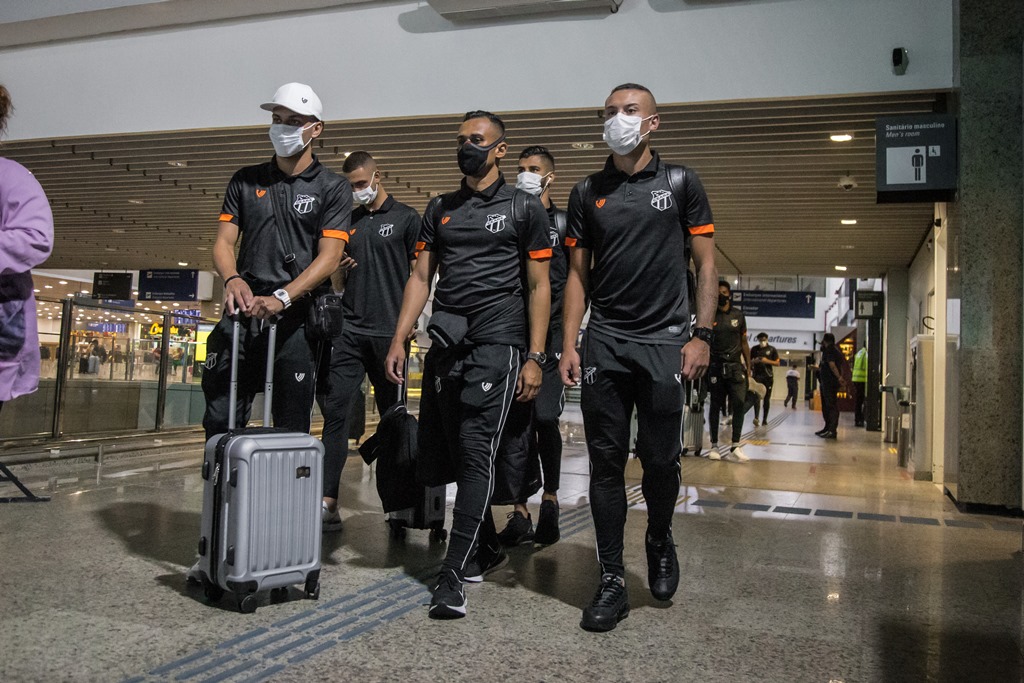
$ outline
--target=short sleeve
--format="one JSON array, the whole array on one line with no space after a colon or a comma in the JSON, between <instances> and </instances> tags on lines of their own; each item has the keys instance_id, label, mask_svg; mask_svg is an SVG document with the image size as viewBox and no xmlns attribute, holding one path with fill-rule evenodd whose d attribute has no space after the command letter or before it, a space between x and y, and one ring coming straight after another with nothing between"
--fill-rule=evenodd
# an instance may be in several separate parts
<instances>
[{"instance_id":1,"label":"short sleeve","mask_svg":"<svg viewBox=\"0 0 1024 683\"><path fill-rule=\"evenodd\" d=\"M423 215L420 227L419 238L415 246L417 252L425 250L432 251L436 235L436 222L438 217L442 212L442 196L432 198Z\"/></svg>"},{"instance_id":2,"label":"short sleeve","mask_svg":"<svg viewBox=\"0 0 1024 683\"><path fill-rule=\"evenodd\" d=\"M684 223L691 235L714 234L712 211L704 188L696 172L692 169L687 169L685 195L686 200Z\"/></svg>"},{"instance_id":3,"label":"short sleeve","mask_svg":"<svg viewBox=\"0 0 1024 683\"><path fill-rule=\"evenodd\" d=\"M543 260L552 258L552 249L547 212L540 199L532 195L527 195L528 219L524 226L525 234L520 236L520 241L528 257L533 260Z\"/></svg>"},{"instance_id":4,"label":"short sleeve","mask_svg":"<svg viewBox=\"0 0 1024 683\"><path fill-rule=\"evenodd\" d=\"M403 238L407 255L410 261L417 258L419 251L417 245L421 224L421 220L419 214L414 210L410 209L405 212L403 223Z\"/></svg>"},{"instance_id":5,"label":"short sleeve","mask_svg":"<svg viewBox=\"0 0 1024 683\"><path fill-rule=\"evenodd\" d=\"M586 216L583 204L584 200L581 185L588 181L584 180L577 184L571 191L567 209L565 246L570 247L590 248L589 236L586 223Z\"/></svg>"},{"instance_id":6,"label":"short sleeve","mask_svg":"<svg viewBox=\"0 0 1024 683\"><path fill-rule=\"evenodd\" d=\"M244 182L241 175L241 171L237 171L233 176L226 189L219 220L225 222L231 222L241 226L241 218L242 204L241 200Z\"/></svg>"},{"instance_id":7,"label":"short sleeve","mask_svg":"<svg viewBox=\"0 0 1024 683\"><path fill-rule=\"evenodd\" d=\"M319 237L341 239L348 242L351 223L352 203L352 197L351 186L346 178L338 176L339 182L333 184L329 194L324 199L324 208L321 214L321 222L319 228Z\"/></svg>"}]
</instances>

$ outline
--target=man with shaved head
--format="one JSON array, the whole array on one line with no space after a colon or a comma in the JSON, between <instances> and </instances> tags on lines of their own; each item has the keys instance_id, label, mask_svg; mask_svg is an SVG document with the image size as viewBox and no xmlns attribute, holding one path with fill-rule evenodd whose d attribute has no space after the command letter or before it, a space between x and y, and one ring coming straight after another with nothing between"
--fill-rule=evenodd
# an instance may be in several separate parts
<instances>
[{"instance_id":1,"label":"man with shaved head","mask_svg":"<svg viewBox=\"0 0 1024 683\"><path fill-rule=\"evenodd\" d=\"M581 385L581 403L591 468L590 497L602 577L593 601L583 611L581 628L597 631L612 630L629 612L623 553L627 505L623 473L629 450L630 418L635 408L638 420L636 451L643 467L642 488L648 511L646 550L650 589L655 599L669 601L678 587L679 573L671 522L680 486L680 459L684 395L682 381L700 378L708 368L712 325L717 297L712 214L703 188L694 170L664 163L650 147L650 137L661 124L653 94L643 85L628 83L614 88L604 105L604 139L612 152L603 170L580 181L572 191L568 207L567 245L572 248L564 299L563 349L560 368L566 386ZM692 329L687 272L691 255L697 272L696 329ZM590 294L591 316L581 352L576 349L576 341Z\"/></svg>"},{"instance_id":2,"label":"man with shaved head","mask_svg":"<svg viewBox=\"0 0 1024 683\"><path fill-rule=\"evenodd\" d=\"M467 614L463 581L479 579L508 560L498 541L489 504L494 489L495 457L513 399L524 403L534 399L541 384L550 305L548 263L552 253L546 211L538 198L506 184L498 166L508 149L503 121L488 111L467 112L458 132L458 165L464 177L459 190L433 198L424 213L415 268L406 286L401 311L386 362L389 379L398 384L404 381L405 342L427 301L433 276L439 273L428 331L433 342L425 360L420 408L418 472L427 461L449 463L454 471L446 472L443 480L458 482L447 552L433 589L428 616L440 619L460 618Z\"/></svg>"},{"instance_id":3,"label":"man with shaved head","mask_svg":"<svg viewBox=\"0 0 1024 683\"><path fill-rule=\"evenodd\" d=\"M365 151L355 151L346 158L341 170L351 185L354 208L346 253L354 262L350 269L338 271L334 276L336 291L345 290L342 302L344 322L343 333L332 343L322 439L325 446L322 515L323 531L340 531L342 526L338 505L339 482L348 454L348 421L354 400L365 375L369 376L379 414L383 415L399 398L398 387L386 379L384 363L398 318L403 292L415 254L420 218L416 210L396 200L383 186L381 174L373 157Z\"/></svg>"}]
</instances>

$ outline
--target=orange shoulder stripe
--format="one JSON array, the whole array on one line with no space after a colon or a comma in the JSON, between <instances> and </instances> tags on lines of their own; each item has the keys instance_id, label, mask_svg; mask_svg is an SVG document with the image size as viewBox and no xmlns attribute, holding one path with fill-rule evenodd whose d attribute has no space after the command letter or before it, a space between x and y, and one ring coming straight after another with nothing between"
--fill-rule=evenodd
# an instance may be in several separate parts
<instances>
[{"instance_id":1,"label":"orange shoulder stripe","mask_svg":"<svg viewBox=\"0 0 1024 683\"><path fill-rule=\"evenodd\" d=\"M704 224L706 225L694 226L690 227L689 230L690 234L693 235L714 234L714 224Z\"/></svg>"},{"instance_id":2,"label":"orange shoulder stripe","mask_svg":"<svg viewBox=\"0 0 1024 683\"><path fill-rule=\"evenodd\" d=\"M233 222L236 218L231 214L225 213L221 213L219 219L220 221L229 222Z\"/></svg>"},{"instance_id":3,"label":"orange shoulder stripe","mask_svg":"<svg viewBox=\"0 0 1024 683\"><path fill-rule=\"evenodd\" d=\"M329 238L339 239L348 242L349 240L349 235L347 232L340 230L326 229L322 231L322 237Z\"/></svg>"},{"instance_id":4,"label":"orange shoulder stripe","mask_svg":"<svg viewBox=\"0 0 1024 683\"><path fill-rule=\"evenodd\" d=\"M546 249L543 249L529 252L529 257L534 260L550 259L552 256L552 251L551 247Z\"/></svg>"}]
</instances>

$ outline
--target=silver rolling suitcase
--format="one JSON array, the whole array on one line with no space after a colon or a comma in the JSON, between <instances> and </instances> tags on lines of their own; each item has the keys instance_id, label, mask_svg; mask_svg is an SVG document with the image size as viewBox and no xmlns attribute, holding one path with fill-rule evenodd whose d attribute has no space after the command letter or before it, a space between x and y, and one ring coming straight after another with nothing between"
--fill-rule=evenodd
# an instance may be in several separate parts
<instances>
[{"instance_id":1,"label":"silver rolling suitcase","mask_svg":"<svg viewBox=\"0 0 1024 683\"><path fill-rule=\"evenodd\" d=\"M290 585L303 584L304 595L316 600L319 596L323 443L310 435L270 428L276 325L270 325L264 396L264 428L235 429L238 380L237 362L240 324L236 319L233 326L228 432L211 438L206 445L202 474L204 481L204 499L199 547L199 564L205 596L214 603L227 591L235 594L239 610L247 614L256 610L258 591L277 590L279 597Z\"/></svg>"},{"instance_id":2,"label":"silver rolling suitcase","mask_svg":"<svg viewBox=\"0 0 1024 683\"><path fill-rule=\"evenodd\" d=\"M684 395L682 453L683 457L691 456L700 457L702 453L705 423L704 406L706 393L702 380L683 381Z\"/></svg>"}]
</instances>

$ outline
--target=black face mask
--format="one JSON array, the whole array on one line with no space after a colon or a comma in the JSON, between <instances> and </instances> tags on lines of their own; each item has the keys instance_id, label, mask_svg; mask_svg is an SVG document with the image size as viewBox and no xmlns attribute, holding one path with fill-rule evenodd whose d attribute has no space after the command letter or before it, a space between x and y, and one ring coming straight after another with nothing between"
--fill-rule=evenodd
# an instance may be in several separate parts
<instances>
[{"instance_id":1,"label":"black face mask","mask_svg":"<svg viewBox=\"0 0 1024 683\"><path fill-rule=\"evenodd\" d=\"M505 140L503 136L489 146L480 146L468 141L462 144L458 150L458 164L461 172L467 176L476 177L479 173L486 163L489 151Z\"/></svg>"},{"instance_id":2,"label":"black face mask","mask_svg":"<svg viewBox=\"0 0 1024 683\"><path fill-rule=\"evenodd\" d=\"M727 305L730 301L731 297L727 295L719 294L718 301L719 307L723 307Z\"/></svg>"}]
</instances>

